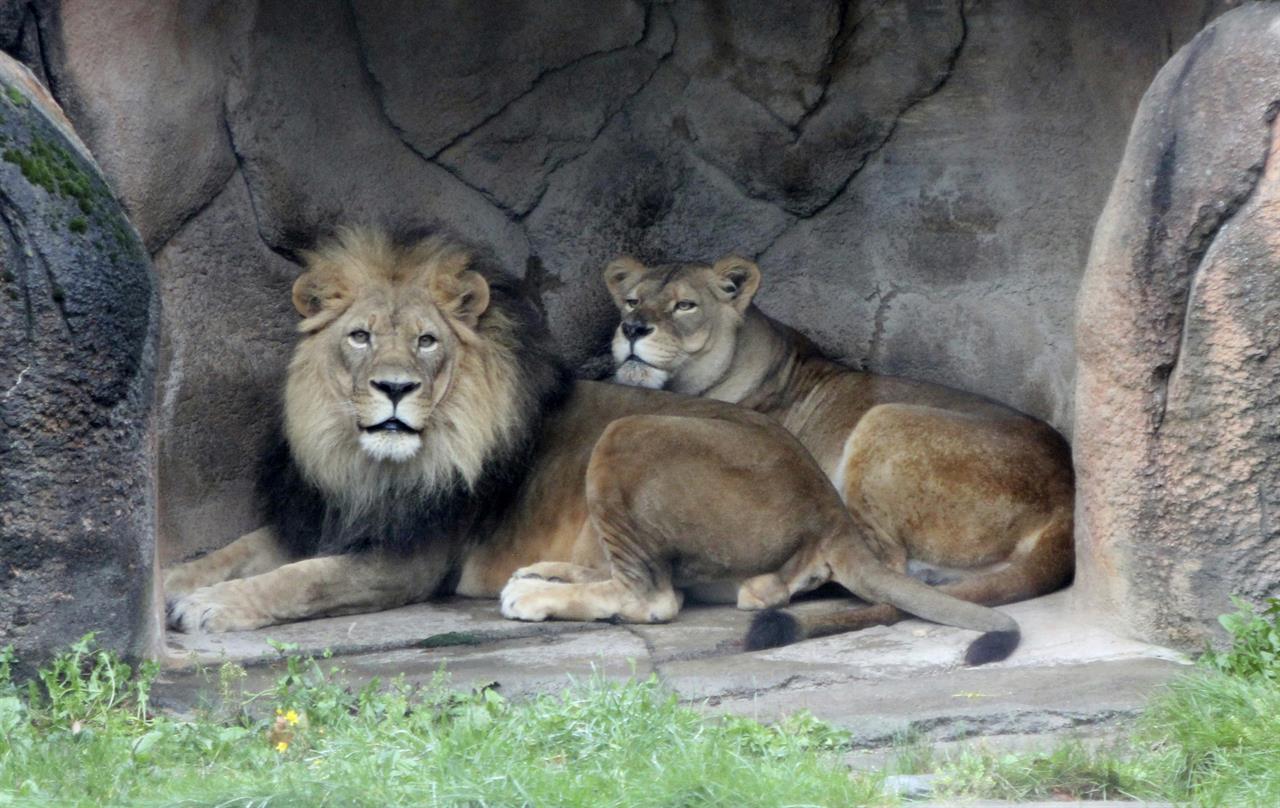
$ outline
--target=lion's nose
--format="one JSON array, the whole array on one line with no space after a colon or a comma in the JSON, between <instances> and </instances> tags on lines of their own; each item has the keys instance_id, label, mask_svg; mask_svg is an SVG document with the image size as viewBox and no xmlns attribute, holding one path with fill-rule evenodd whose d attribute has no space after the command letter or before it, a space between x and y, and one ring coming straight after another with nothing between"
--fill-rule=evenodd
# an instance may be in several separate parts
<instances>
[{"instance_id":1,"label":"lion's nose","mask_svg":"<svg viewBox=\"0 0 1280 808\"><path fill-rule=\"evenodd\" d=\"M634 341L653 332L654 327L648 324L637 322L627 322L623 321L621 328L624 335L628 340Z\"/></svg>"},{"instance_id":2,"label":"lion's nose","mask_svg":"<svg viewBox=\"0 0 1280 808\"><path fill-rule=\"evenodd\" d=\"M403 381L372 380L370 383L372 387L384 393L390 400L394 404L406 395L420 387L420 383Z\"/></svg>"}]
</instances>

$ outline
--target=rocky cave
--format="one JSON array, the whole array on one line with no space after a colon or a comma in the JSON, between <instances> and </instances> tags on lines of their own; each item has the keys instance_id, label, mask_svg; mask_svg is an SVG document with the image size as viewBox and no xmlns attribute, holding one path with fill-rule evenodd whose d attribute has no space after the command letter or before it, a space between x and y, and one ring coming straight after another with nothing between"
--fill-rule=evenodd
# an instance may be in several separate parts
<instances>
[{"instance_id":1,"label":"rocky cave","mask_svg":"<svg viewBox=\"0 0 1280 808\"><path fill-rule=\"evenodd\" d=\"M504 3L325 0L125 2L2 0L0 145L33 130L72 179L43 186L16 157L0 163L0 330L10 347L0 355L5 430L0 441L0 642L46 650L109 618L104 643L144 655L162 648L153 570L252 530L251 474L295 331L289 292L301 250L339 223L437 222L493 248L542 303L566 358L580 367L601 351L615 317L598 272L619 252L646 260L713 259L732 251L754 258L765 273L759 304L848 364L978 391L1046 420L1073 441L1077 474L1077 576L1064 620L1103 621L1134 637L1187 648L1204 642L1231 595L1264 596L1280 586L1280 260L1280 178L1273 121L1280 106L1280 6L1203 0L811 0L572 0Z\"/></svg>"}]
</instances>

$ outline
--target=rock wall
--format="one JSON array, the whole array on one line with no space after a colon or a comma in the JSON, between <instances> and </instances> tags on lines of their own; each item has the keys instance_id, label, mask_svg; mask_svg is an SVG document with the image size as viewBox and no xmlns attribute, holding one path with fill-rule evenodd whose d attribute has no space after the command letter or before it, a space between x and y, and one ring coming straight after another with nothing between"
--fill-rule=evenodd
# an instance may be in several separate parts
<instances>
[{"instance_id":1,"label":"rock wall","mask_svg":"<svg viewBox=\"0 0 1280 808\"><path fill-rule=\"evenodd\" d=\"M991 0L875 0L839 2L565 0L554 4L340 0L238 0L5 2L0 9L20 9L6 48L27 48L112 179L154 257L165 307L160 465L163 554L182 557L251 528L247 475L293 334L287 294L297 249L337 222L436 219L495 246L541 297L568 358L580 362L602 346L613 316L597 271L621 250L646 258L713 258L732 249L756 258L766 271L761 305L850 362L952 384L1001 398L1072 431L1072 309L1090 238L1140 95L1161 64L1221 9L1216 0Z\"/></svg>"},{"instance_id":2,"label":"rock wall","mask_svg":"<svg viewBox=\"0 0 1280 808\"><path fill-rule=\"evenodd\" d=\"M5 347L0 352L0 647L13 644L22 663L34 663L90 631L97 631L99 645L134 656L151 655L157 648L159 628L152 589L155 560L155 449L151 426L159 320L158 301L146 252L102 175L54 101L25 67L0 53L0 339Z\"/></svg>"},{"instance_id":3,"label":"rock wall","mask_svg":"<svg viewBox=\"0 0 1280 808\"><path fill-rule=\"evenodd\" d=\"M1233 11L1203 31L1161 70L1138 110L1125 156L1097 230L1079 301L1077 336L1080 354L1075 447L1078 479L1078 597L1140 637L1194 647L1217 630L1214 616L1230 610L1233 593L1254 599L1280 591L1280 299L1280 5L1260 4Z\"/></svg>"}]
</instances>

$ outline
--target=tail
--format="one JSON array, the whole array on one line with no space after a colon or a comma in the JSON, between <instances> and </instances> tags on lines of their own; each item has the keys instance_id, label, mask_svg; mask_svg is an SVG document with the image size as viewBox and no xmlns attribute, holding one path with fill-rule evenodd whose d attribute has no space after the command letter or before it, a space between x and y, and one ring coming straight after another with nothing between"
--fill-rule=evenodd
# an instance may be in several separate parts
<instances>
[{"instance_id":1,"label":"tail","mask_svg":"<svg viewBox=\"0 0 1280 808\"><path fill-rule=\"evenodd\" d=\"M1018 647L1021 632L1013 619L989 607L1046 594L1069 583L1073 569L1073 523L1069 507L1061 509L1048 521L1036 542L998 571L979 574L934 588L886 568L874 560L857 553L848 554L843 564L832 563L836 580L859 597L873 601L875 605L802 615L780 610L763 611L754 618L745 639L746 650L760 650L814 638L890 624L914 616L935 622L984 632L966 649L965 664L976 666L1005 659Z\"/></svg>"},{"instance_id":2,"label":"tail","mask_svg":"<svg viewBox=\"0 0 1280 808\"><path fill-rule=\"evenodd\" d=\"M758 613L752 620L744 642L745 650L752 651L783 646L803 640L859 630L877 625L888 625L913 615L887 602L860 608L847 608L833 612L803 615L781 609L772 609ZM933 617L919 613L915 615L935 622L983 631L969 646L965 654L965 663L971 667L1005 659L1017 648L1021 638L1019 626L1013 619L999 612L972 604L965 604L990 613L995 618L987 623L999 626L987 629L966 625L948 616ZM939 590L938 595L951 599Z\"/></svg>"}]
</instances>

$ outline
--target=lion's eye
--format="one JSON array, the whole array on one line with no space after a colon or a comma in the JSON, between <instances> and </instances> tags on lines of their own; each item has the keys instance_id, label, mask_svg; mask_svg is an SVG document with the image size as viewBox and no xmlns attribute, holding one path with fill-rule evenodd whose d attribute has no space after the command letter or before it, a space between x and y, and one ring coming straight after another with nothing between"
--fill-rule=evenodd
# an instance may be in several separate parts
<instances>
[{"instance_id":1,"label":"lion's eye","mask_svg":"<svg viewBox=\"0 0 1280 808\"><path fill-rule=\"evenodd\" d=\"M629 310L634 309L638 305L639 301L637 298L627 298L624 302L627 309Z\"/></svg>"},{"instance_id":2,"label":"lion's eye","mask_svg":"<svg viewBox=\"0 0 1280 808\"><path fill-rule=\"evenodd\" d=\"M370 335L368 331L360 329L356 329L348 334L348 340L350 344L356 347L362 347L367 346L370 340Z\"/></svg>"},{"instance_id":3,"label":"lion's eye","mask_svg":"<svg viewBox=\"0 0 1280 808\"><path fill-rule=\"evenodd\" d=\"M697 302L686 300L676 302L675 309L678 311L690 311L697 308Z\"/></svg>"},{"instance_id":4,"label":"lion's eye","mask_svg":"<svg viewBox=\"0 0 1280 808\"><path fill-rule=\"evenodd\" d=\"M428 334L419 336L418 343L419 350L425 352L433 350L438 346L438 340L435 336Z\"/></svg>"}]
</instances>

